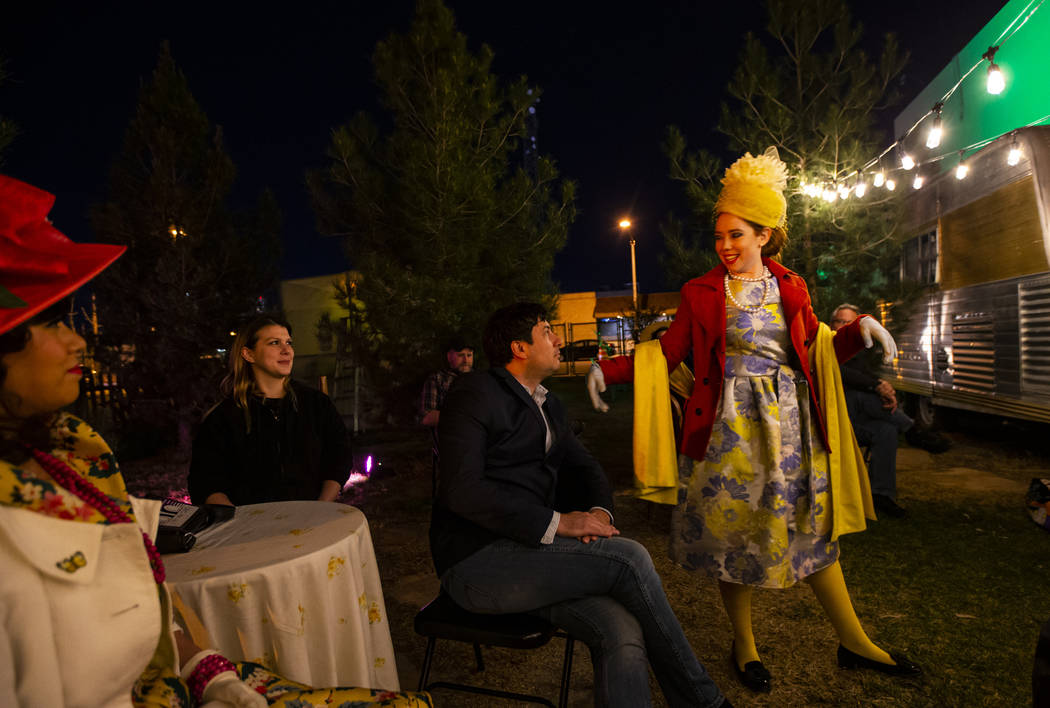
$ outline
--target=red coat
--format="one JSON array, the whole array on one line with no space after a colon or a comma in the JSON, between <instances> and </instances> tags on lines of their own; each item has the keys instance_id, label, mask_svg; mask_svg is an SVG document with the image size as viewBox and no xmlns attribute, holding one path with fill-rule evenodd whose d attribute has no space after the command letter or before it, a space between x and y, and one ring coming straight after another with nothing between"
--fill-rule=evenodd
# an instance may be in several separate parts
<instances>
[{"instance_id":1,"label":"red coat","mask_svg":"<svg viewBox=\"0 0 1050 708\"><path fill-rule=\"evenodd\" d=\"M670 372L674 370L691 351L694 361L695 386L684 412L681 452L695 460L704 459L721 393L725 360L726 302L724 287L725 266L720 264L707 274L686 283L681 290L681 301L674 320L660 341ZM815 373L809 369L809 347L815 340L819 323L813 311L804 279L775 261L763 258L763 262L778 281L785 317L788 324L792 345L801 365L797 364L809 383L811 406L816 415L825 447L829 450L824 415L817 399ZM838 363L849 359L864 347L860 333L859 318L854 323L839 330L833 340ZM619 356L599 362L607 385L634 381L633 357Z\"/></svg>"}]
</instances>

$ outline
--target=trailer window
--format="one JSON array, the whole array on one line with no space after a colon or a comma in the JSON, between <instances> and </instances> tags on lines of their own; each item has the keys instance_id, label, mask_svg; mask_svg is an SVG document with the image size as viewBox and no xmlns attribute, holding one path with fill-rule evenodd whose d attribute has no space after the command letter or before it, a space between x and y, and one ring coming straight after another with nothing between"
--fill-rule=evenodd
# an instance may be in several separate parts
<instances>
[{"instance_id":1,"label":"trailer window","mask_svg":"<svg viewBox=\"0 0 1050 708\"><path fill-rule=\"evenodd\" d=\"M934 228L929 231L907 241L903 247L901 273L902 279L923 284L934 284L937 279L937 230Z\"/></svg>"}]
</instances>

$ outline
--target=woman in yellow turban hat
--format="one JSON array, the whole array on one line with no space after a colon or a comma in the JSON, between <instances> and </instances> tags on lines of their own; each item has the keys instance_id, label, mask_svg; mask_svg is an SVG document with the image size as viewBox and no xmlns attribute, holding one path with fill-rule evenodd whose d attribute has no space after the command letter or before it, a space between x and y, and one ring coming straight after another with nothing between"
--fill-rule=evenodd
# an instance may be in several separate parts
<instances>
[{"instance_id":1,"label":"woman in yellow turban hat","mask_svg":"<svg viewBox=\"0 0 1050 708\"><path fill-rule=\"evenodd\" d=\"M753 691L770 691L772 677L759 658L751 624L752 587L787 588L804 579L813 589L839 636L838 661L843 668L866 668L897 676L917 676L921 669L900 654L888 654L867 637L853 609L839 563L838 534L864 528L864 516L873 516L866 475L855 463L851 429L832 407L841 390L837 366L877 338L890 358L897 352L891 336L873 319L864 315L834 335L816 319L804 279L777 261L787 241L786 198L787 170L774 147L758 156L747 153L727 169L715 208L714 246L721 264L684 285L675 319L661 340L640 345L638 356L608 358L592 366L588 383L596 409L608 409L597 395L609 383L662 381L666 396L666 375L650 375L646 367L674 369L692 353L696 382L684 410L679 448L676 495L670 486L673 515L671 550L673 559L686 568L716 577L735 636L730 658L740 680ZM648 393L635 390L636 423ZM658 347L656 358L641 348ZM639 459L637 426L635 458Z\"/></svg>"}]
</instances>

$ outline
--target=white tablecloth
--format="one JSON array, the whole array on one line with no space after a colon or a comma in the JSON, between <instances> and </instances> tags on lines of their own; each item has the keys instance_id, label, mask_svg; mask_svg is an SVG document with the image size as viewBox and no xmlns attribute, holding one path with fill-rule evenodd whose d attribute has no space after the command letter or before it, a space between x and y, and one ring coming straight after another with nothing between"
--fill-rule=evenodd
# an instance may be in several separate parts
<instances>
[{"instance_id":1,"label":"white tablecloth","mask_svg":"<svg viewBox=\"0 0 1050 708\"><path fill-rule=\"evenodd\" d=\"M231 659L257 662L287 678L316 687L347 686L400 690L382 591L367 520L359 509L333 502L297 501L239 506L233 519L204 530L191 552L164 556L167 580L186 605L198 613L218 650Z\"/></svg>"}]
</instances>

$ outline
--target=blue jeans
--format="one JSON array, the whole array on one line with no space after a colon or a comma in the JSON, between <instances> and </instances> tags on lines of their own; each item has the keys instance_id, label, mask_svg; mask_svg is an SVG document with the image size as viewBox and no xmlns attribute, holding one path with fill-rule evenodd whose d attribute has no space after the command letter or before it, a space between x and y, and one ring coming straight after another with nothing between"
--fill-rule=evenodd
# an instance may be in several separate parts
<instances>
[{"instance_id":1,"label":"blue jeans","mask_svg":"<svg viewBox=\"0 0 1050 708\"><path fill-rule=\"evenodd\" d=\"M494 542L449 569L442 578L442 586L457 604L473 612L492 614L524 612L542 617L588 645L594 666L595 705L638 708L651 705L647 665L648 660L670 706L699 708L720 706L724 698L694 654L668 601L648 552L641 544L620 536L586 543L557 536L552 544L532 548L507 539Z\"/></svg>"},{"instance_id":2,"label":"blue jeans","mask_svg":"<svg viewBox=\"0 0 1050 708\"><path fill-rule=\"evenodd\" d=\"M859 444L870 446L871 454L870 464L868 469L872 493L886 496L892 499L896 499L896 459L899 433L908 431L913 425L913 420L905 414L899 405L892 413L883 408L881 399L876 393L854 390L845 390L845 396L849 417Z\"/></svg>"}]
</instances>

